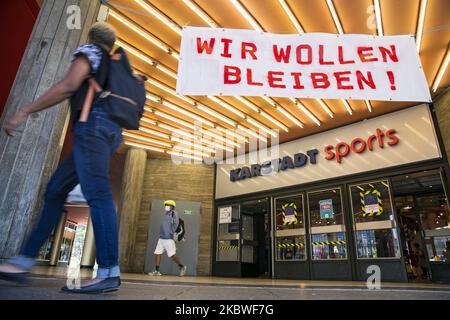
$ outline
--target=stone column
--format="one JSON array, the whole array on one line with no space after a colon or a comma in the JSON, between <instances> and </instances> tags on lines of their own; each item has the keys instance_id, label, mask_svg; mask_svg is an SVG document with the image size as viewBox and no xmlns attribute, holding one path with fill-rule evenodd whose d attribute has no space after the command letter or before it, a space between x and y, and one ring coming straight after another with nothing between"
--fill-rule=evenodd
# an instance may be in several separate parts
<instances>
[{"instance_id":1,"label":"stone column","mask_svg":"<svg viewBox=\"0 0 450 320\"><path fill-rule=\"evenodd\" d=\"M43 112L31 115L26 122L19 128L14 137L7 137L3 130L0 134L0 206L0 259L7 258L17 253L34 224L42 206L44 191L50 176L58 163L69 119L69 109L67 101ZM78 45L86 41L89 27L96 21L101 1L81 0L44 0L7 102L0 122L0 126L20 108L36 99L56 82L62 78L69 67L71 54ZM67 20L73 21L73 12L67 10L70 5L78 5L80 9L80 21L81 29L68 29Z\"/></svg>"},{"instance_id":2,"label":"stone column","mask_svg":"<svg viewBox=\"0 0 450 320\"><path fill-rule=\"evenodd\" d=\"M61 249L61 245L64 234L65 229L65 225L67 218L67 212L65 211L62 215L62 216L55 230L54 236L54 240L52 246L50 255L49 264L51 266L57 266L59 259Z\"/></svg>"},{"instance_id":3,"label":"stone column","mask_svg":"<svg viewBox=\"0 0 450 320\"><path fill-rule=\"evenodd\" d=\"M132 263L133 259L134 245L139 214L142 196L147 154L143 149L132 148L128 150L123 172L121 196L118 212L119 222L119 253L121 270L125 272L130 272L133 268Z\"/></svg>"},{"instance_id":4,"label":"stone column","mask_svg":"<svg viewBox=\"0 0 450 320\"><path fill-rule=\"evenodd\" d=\"M94 233L91 216L89 216L86 230L85 239L83 247L82 255L80 263L80 267L93 267L95 264L96 251Z\"/></svg>"},{"instance_id":5,"label":"stone column","mask_svg":"<svg viewBox=\"0 0 450 320\"><path fill-rule=\"evenodd\" d=\"M448 161L450 161L450 88L447 88L436 98L433 105L434 105L435 112L443 142L444 144L445 150L442 150L443 153L446 152Z\"/></svg>"}]
</instances>

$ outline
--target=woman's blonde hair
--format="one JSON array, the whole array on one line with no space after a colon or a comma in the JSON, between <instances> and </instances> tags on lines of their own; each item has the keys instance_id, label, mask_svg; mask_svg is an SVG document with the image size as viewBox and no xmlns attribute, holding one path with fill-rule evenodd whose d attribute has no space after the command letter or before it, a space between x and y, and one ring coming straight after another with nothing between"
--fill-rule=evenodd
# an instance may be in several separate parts
<instances>
[{"instance_id":1,"label":"woman's blonde hair","mask_svg":"<svg viewBox=\"0 0 450 320\"><path fill-rule=\"evenodd\" d=\"M93 24L89 30L88 35L90 41L97 44L105 46L108 51L112 49L114 44L116 40L116 31L112 26L107 23L103 22L98 22Z\"/></svg>"}]
</instances>

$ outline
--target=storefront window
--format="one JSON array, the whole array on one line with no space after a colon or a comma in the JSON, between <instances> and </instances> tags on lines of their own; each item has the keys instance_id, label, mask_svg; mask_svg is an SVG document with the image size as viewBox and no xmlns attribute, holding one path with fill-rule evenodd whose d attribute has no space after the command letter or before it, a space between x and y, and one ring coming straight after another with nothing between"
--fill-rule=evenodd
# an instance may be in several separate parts
<instances>
[{"instance_id":1,"label":"storefront window","mask_svg":"<svg viewBox=\"0 0 450 320\"><path fill-rule=\"evenodd\" d=\"M399 240L396 230L396 222L392 206L388 181L387 180L354 185L350 187L354 225L356 237L357 258L400 258Z\"/></svg>"},{"instance_id":2,"label":"storefront window","mask_svg":"<svg viewBox=\"0 0 450 320\"><path fill-rule=\"evenodd\" d=\"M347 259L347 247L345 231L344 218L340 188L334 188L332 189L323 190L308 193L308 201L310 221L311 246L312 260Z\"/></svg>"},{"instance_id":3,"label":"storefront window","mask_svg":"<svg viewBox=\"0 0 450 320\"><path fill-rule=\"evenodd\" d=\"M239 254L240 226L239 205L232 205L228 206L218 207L218 216L217 257L217 261L239 261Z\"/></svg>"},{"instance_id":4,"label":"storefront window","mask_svg":"<svg viewBox=\"0 0 450 320\"><path fill-rule=\"evenodd\" d=\"M305 240L305 236L287 236L285 237L277 237L276 243L277 251L276 249L277 255L277 260L306 260Z\"/></svg>"},{"instance_id":5,"label":"storefront window","mask_svg":"<svg viewBox=\"0 0 450 320\"><path fill-rule=\"evenodd\" d=\"M287 260L305 260L306 256L305 229L304 214L303 195L294 195L275 199L276 229L276 259L280 261Z\"/></svg>"},{"instance_id":6,"label":"storefront window","mask_svg":"<svg viewBox=\"0 0 450 320\"><path fill-rule=\"evenodd\" d=\"M429 259L433 261L440 262L450 263L450 211L448 205L447 199L444 193L425 196L419 196L415 199L417 204L422 227L424 231L426 245Z\"/></svg>"}]
</instances>

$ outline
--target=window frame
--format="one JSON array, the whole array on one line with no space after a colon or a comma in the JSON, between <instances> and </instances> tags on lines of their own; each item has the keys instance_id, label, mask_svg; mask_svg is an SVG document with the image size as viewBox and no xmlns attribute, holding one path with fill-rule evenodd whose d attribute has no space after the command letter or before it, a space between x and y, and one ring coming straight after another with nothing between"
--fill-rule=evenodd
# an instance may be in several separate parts
<instances>
[{"instance_id":1,"label":"window frame","mask_svg":"<svg viewBox=\"0 0 450 320\"><path fill-rule=\"evenodd\" d=\"M354 244L355 256L356 260L366 261L371 260L403 260L403 255L401 249L399 224L397 218L397 213L393 203L392 186L390 178L386 177L381 179L371 180L364 180L350 184L348 184L349 199L351 212L350 211L352 225L352 229L354 237ZM378 257L374 258L368 257L358 257L358 250L357 241L358 239L354 214L352 190L351 188L363 184L367 184L380 183L382 182L387 182L388 186L388 190L389 200L393 217L394 227L389 230L395 229L397 236L397 246L398 256L392 257ZM367 229L370 230L387 230L385 229Z\"/></svg>"},{"instance_id":2,"label":"window frame","mask_svg":"<svg viewBox=\"0 0 450 320\"><path fill-rule=\"evenodd\" d=\"M274 231L273 244L274 249L273 252L273 260L276 262L287 262L298 261L303 262L308 261L307 235L306 223L305 202L305 197L304 192L297 192L289 194L281 195L273 197L273 203L272 218ZM302 213L304 224L303 228L299 228L289 229L294 233L286 236L278 236L278 232L284 230L277 230L277 200L287 198L293 198L301 196ZM304 239L305 253L303 259L291 259L287 260L283 259L278 259L278 254L277 239L283 237L298 237L303 235ZM303 230L303 234L299 231Z\"/></svg>"},{"instance_id":3,"label":"window frame","mask_svg":"<svg viewBox=\"0 0 450 320\"><path fill-rule=\"evenodd\" d=\"M343 190L342 185L338 185L334 187L332 186L324 188L313 190L306 192L306 196L308 203L308 228L310 256L310 260L313 262L321 262L328 261L326 262L340 261L338 262L345 261L349 261L350 257L349 248L349 239L347 227L346 223L345 210L345 206L343 200ZM331 191L336 189L339 189L341 205L342 211L344 231L346 246L346 258L326 259L313 259L312 237L313 233L311 231L311 222L310 207L309 194L314 193L325 191Z\"/></svg>"},{"instance_id":4,"label":"window frame","mask_svg":"<svg viewBox=\"0 0 450 320\"><path fill-rule=\"evenodd\" d=\"M217 208L216 214L217 220L217 228L215 245L216 247L216 262L241 263L241 203L233 203L231 204L226 204L215 207ZM223 239L220 235L220 209L226 207L232 207L232 211L234 206L237 206L238 210L239 227L239 231L237 234L237 238L233 239ZM237 260L220 260L219 257L219 241L232 241L234 240L238 241L239 246L237 250L238 251L237 256Z\"/></svg>"}]
</instances>

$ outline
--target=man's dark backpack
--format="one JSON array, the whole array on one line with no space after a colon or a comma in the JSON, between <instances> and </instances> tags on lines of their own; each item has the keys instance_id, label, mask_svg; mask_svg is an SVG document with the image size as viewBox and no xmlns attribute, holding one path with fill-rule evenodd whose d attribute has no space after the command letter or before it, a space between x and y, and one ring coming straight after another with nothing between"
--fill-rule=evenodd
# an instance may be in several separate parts
<instances>
[{"instance_id":1,"label":"man's dark backpack","mask_svg":"<svg viewBox=\"0 0 450 320\"><path fill-rule=\"evenodd\" d=\"M180 216L179 219L179 223L177 228L174 234L174 240L179 242L181 241L185 241L185 225L184 221Z\"/></svg>"},{"instance_id":2,"label":"man's dark backpack","mask_svg":"<svg viewBox=\"0 0 450 320\"><path fill-rule=\"evenodd\" d=\"M123 49L120 46L109 59L108 74L105 89L100 86L94 78L89 78L89 86L79 120L83 122L87 121L89 113L95 94L99 94L98 99L104 100L104 107L113 121L123 128L131 130L135 130L139 129L139 121L143 114L146 97L145 82L146 78L143 76L135 76L132 70L128 59Z\"/></svg>"}]
</instances>

